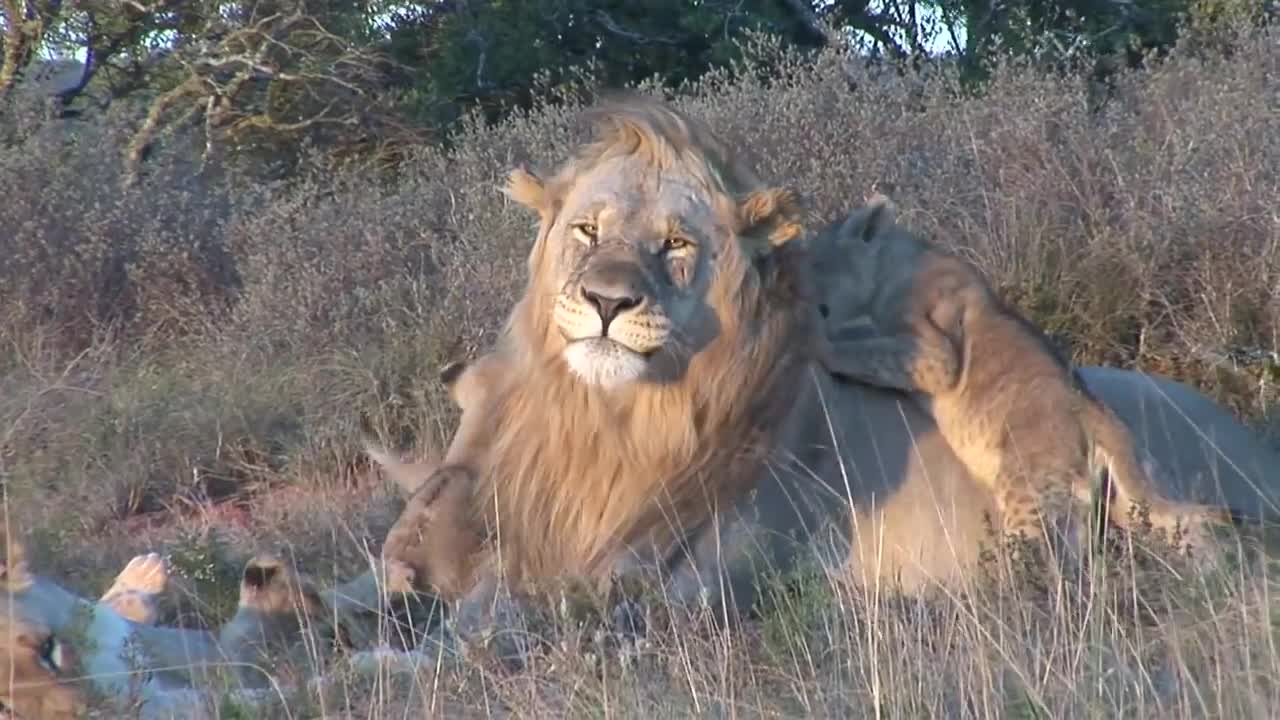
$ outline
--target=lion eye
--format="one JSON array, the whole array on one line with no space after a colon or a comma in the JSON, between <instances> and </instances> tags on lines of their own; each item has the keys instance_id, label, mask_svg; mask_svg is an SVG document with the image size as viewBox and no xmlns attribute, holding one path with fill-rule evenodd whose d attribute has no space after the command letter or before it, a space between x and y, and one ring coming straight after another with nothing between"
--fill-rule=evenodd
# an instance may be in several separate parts
<instances>
[{"instance_id":1,"label":"lion eye","mask_svg":"<svg viewBox=\"0 0 1280 720\"><path fill-rule=\"evenodd\" d=\"M579 223L572 226L572 231L575 237L581 242L589 246L595 246L598 236L598 227L593 223Z\"/></svg>"},{"instance_id":2,"label":"lion eye","mask_svg":"<svg viewBox=\"0 0 1280 720\"><path fill-rule=\"evenodd\" d=\"M38 649L39 657L40 661L51 671L56 673L61 671L62 667L62 654L60 645L53 635L48 635L40 645Z\"/></svg>"},{"instance_id":3,"label":"lion eye","mask_svg":"<svg viewBox=\"0 0 1280 720\"><path fill-rule=\"evenodd\" d=\"M687 240L680 237L669 237L664 242L663 248L665 252L670 252L683 250L689 248L692 244Z\"/></svg>"}]
</instances>

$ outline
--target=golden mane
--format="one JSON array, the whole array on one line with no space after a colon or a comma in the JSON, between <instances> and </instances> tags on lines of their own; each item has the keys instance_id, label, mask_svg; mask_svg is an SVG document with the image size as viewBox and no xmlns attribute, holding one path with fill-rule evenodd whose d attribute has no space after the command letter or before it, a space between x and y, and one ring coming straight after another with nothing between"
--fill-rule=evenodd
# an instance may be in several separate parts
<instances>
[{"instance_id":1,"label":"golden mane","mask_svg":"<svg viewBox=\"0 0 1280 720\"><path fill-rule=\"evenodd\" d=\"M751 169L734 157L722 141L705 125L693 121L667 107L637 96L618 94L585 112L584 117L593 122L598 134L596 141L585 144L562 169L562 178L569 180L578 173L618 156L640 156L648 165L665 172L681 172L697 182L706 191L734 195L761 188L762 182Z\"/></svg>"},{"instance_id":2,"label":"golden mane","mask_svg":"<svg viewBox=\"0 0 1280 720\"><path fill-rule=\"evenodd\" d=\"M794 198L785 191L767 189L748 169L734 162L708 128L656 102L629 97L593 111L598 136L567 161L544 185L521 169L513 172L506 192L539 210L543 218L530 259L527 289L513 310L499 348L511 367L504 385L492 389L486 409L493 422L488 460L480 470L475 510L493 525L504 570L514 579L550 578L562 573L590 576L606 571L602 564L613 552L650 534L662 551L712 514L717 503L754 483L753 473L772 446L770 425L785 416L809 359L809 322L805 252L789 240L800 233ZM665 173L682 175L706 191L713 206L733 214L737 241L721 251L707 302L716 311L717 337L689 359L680 378L667 383L637 383L605 394L574 379L551 343L553 289L541 284L556 258L547 251L548 236L564 193L578 177L607 158L629 156Z\"/></svg>"}]
</instances>

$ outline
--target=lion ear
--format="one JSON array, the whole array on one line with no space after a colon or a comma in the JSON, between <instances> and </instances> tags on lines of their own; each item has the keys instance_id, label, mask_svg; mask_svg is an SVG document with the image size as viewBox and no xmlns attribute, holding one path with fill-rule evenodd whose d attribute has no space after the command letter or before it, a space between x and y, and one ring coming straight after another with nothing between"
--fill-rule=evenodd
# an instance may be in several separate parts
<instances>
[{"instance_id":1,"label":"lion ear","mask_svg":"<svg viewBox=\"0 0 1280 720\"><path fill-rule=\"evenodd\" d=\"M880 234L896 220L896 206L886 195L876 193L867 198L863 206L852 211L841 226L839 236L844 242L869 242Z\"/></svg>"},{"instance_id":2,"label":"lion ear","mask_svg":"<svg viewBox=\"0 0 1280 720\"><path fill-rule=\"evenodd\" d=\"M769 249L780 247L803 234L800 205L794 193L789 190L781 188L771 188L750 193L740 203L738 209L738 235L755 235L762 236L767 240Z\"/></svg>"},{"instance_id":3,"label":"lion ear","mask_svg":"<svg viewBox=\"0 0 1280 720\"><path fill-rule=\"evenodd\" d=\"M544 212L547 206L547 190L543 180L523 166L519 166L509 172L507 183L502 189L503 193L515 201L540 213Z\"/></svg>"}]
</instances>

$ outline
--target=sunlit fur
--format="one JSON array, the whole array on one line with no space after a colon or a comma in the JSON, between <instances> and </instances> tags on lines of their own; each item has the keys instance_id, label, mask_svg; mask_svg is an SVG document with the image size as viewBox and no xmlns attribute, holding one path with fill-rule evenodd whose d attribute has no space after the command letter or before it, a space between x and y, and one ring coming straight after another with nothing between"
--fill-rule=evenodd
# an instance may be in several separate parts
<instances>
[{"instance_id":1,"label":"sunlit fur","mask_svg":"<svg viewBox=\"0 0 1280 720\"><path fill-rule=\"evenodd\" d=\"M1168 532L1170 540L1181 527L1185 545L1201 552L1210 540L1208 527L1232 523L1231 514L1220 508L1169 500L1143 466L1135 442L1124 423L1086 388L1067 359L1054 349L1041 331L998 297L976 268L897 222L894 202L878 193L842 220L827 226L810 244L819 269L814 280L819 300L828 307L828 323L837 328L854 317L868 317L872 331L866 339L840 342L821 356L827 370L850 380L908 391L926 408L960 460L996 499L1005 530L1038 539L1043 523L1068 529L1068 536L1080 536L1077 510L1092 502L1093 480L1106 467L1115 511L1110 516L1120 526L1134 527L1141 506L1148 506L1151 524Z\"/></svg>"},{"instance_id":2,"label":"sunlit fur","mask_svg":"<svg viewBox=\"0 0 1280 720\"><path fill-rule=\"evenodd\" d=\"M766 187L748 170L738 165L707 129L657 102L626 98L596 111L598 135L544 183L523 169L512 172L507 193L540 213L542 223L529 259L530 281L513 311L498 349L510 370L486 397L490 448L481 471L475 507L497 534L500 560L509 578L539 579L562 575L596 576L610 571L605 560L617 548L648 536L661 548L670 544L676 528L686 528L708 517L715 502L753 482L770 442L770 420L785 416L809 361L791 348L805 347L813 329L801 278L806 260L798 243L788 243L800 233L795 203L787 192ZM604 386L585 382L565 361L565 342L553 322L558 254L549 235L562 198L576 180L606 159L626 156L698 188L712 207L722 232L707 228L707 236L717 236L714 276L704 299L717 316L713 339L692 356L676 381L637 381ZM709 329L684 327L683 336ZM733 473L739 463L754 471Z\"/></svg>"},{"instance_id":3,"label":"sunlit fur","mask_svg":"<svg viewBox=\"0 0 1280 720\"><path fill-rule=\"evenodd\" d=\"M967 472L928 414L901 393L834 379L811 360L816 305L800 291L811 286L795 235L795 208L788 192L763 190L745 170L730 170L710 136L663 108L625 105L621 120L607 114L601 138L545 181L521 169L511 173L509 197L539 213L542 222L529 261L530 279L483 371L456 399L466 409L456 441L473 460L478 478L468 519L500 537L495 553L479 552L480 576L467 597L479 600L495 587L491 562L530 581L562 575L595 576L654 560L643 540L652 539L665 554L674 532L711 519L688 535L690 557L661 557L670 574L661 589L673 601L723 601L736 606L756 598L763 563L783 571L811 549L843 565L853 581L911 591L968 578L989 541L993 498ZM640 176L660 166L678 168L687 186L702 184L721 210L707 222L739 227L738 237L716 256L705 298L715 309L714 341L697 347L685 372L668 384L643 379L609 388L588 384L570 371L552 308L571 274L563 247L561 199L610 152L628 152L638 162L623 169ZM1280 461L1231 417L1202 396L1173 382L1091 367L1080 373L1139 433L1140 444L1172 470L1158 475L1165 492L1205 495L1225 486L1238 502L1256 502L1258 484ZM430 553L419 546L401 559L431 585ZM401 475L400 485L410 491L428 477L425 464ZM448 506L414 512L411 502L400 522L437 518ZM1197 437L1212 436L1229 463L1201 451ZM672 346L709 325L683 323ZM700 163L687 148L711 148ZM604 171L577 185L590 189Z\"/></svg>"}]
</instances>

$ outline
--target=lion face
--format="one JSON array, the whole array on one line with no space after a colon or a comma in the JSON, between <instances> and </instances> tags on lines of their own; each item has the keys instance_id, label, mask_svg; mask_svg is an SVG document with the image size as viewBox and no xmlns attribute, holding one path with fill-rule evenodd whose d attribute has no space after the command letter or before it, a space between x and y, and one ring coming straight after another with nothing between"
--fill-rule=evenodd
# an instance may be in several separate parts
<instances>
[{"instance_id":1,"label":"lion face","mask_svg":"<svg viewBox=\"0 0 1280 720\"><path fill-rule=\"evenodd\" d=\"M711 281L710 260L732 237L729 225L708 202L707 194L680 178L673 178L624 158L606 161L578 181L565 198L563 207L548 234L548 250L556 255L551 281L557 286L552 321L564 342L562 354L571 371L587 384L608 387L638 381L648 376L661 355L670 360L701 338L693 337L708 323L705 300Z\"/></svg>"},{"instance_id":2,"label":"lion face","mask_svg":"<svg viewBox=\"0 0 1280 720\"><path fill-rule=\"evenodd\" d=\"M7 641L6 652L0 652L0 678L4 679L0 691L0 702L23 718L74 718L84 714L86 701L81 689L70 680L79 674L78 658L69 645L54 634L47 625L39 619L39 608L29 607L22 594L6 594L0 597L0 637Z\"/></svg>"},{"instance_id":3,"label":"lion face","mask_svg":"<svg viewBox=\"0 0 1280 720\"><path fill-rule=\"evenodd\" d=\"M573 183L557 193L525 170L514 171L509 193L543 213L542 239L535 253L541 260L535 274L543 292L553 298L548 340L551 352L560 354L573 375L587 385L608 389L639 382L661 382L676 374L694 354L716 339L726 319L718 317L714 307L733 308L730 288L758 282L752 262L799 232L791 227L775 236L747 237L743 232L777 224L784 208L791 210L789 193L775 189L753 192L739 202L686 174L658 167L641 156L609 157L573 177Z\"/></svg>"}]
</instances>

